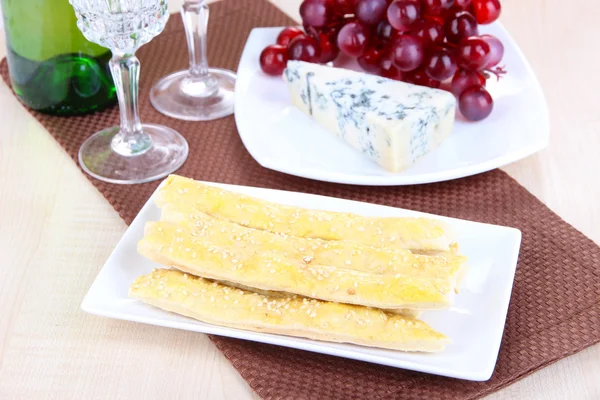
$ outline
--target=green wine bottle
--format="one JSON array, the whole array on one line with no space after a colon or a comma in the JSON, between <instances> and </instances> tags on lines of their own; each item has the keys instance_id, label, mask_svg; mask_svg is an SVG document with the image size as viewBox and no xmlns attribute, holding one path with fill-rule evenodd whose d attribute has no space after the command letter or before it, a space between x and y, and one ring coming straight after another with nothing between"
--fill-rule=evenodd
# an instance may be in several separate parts
<instances>
[{"instance_id":1,"label":"green wine bottle","mask_svg":"<svg viewBox=\"0 0 600 400\"><path fill-rule=\"evenodd\" d=\"M104 109L116 102L116 92L108 65L111 55L109 50L86 40L77 27L75 14L68 0L2 0L2 9L6 34L7 58L12 85L15 92L21 101L30 108L40 112L57 115L72 115L83 114Z\"/></svg>"}]
</instances>

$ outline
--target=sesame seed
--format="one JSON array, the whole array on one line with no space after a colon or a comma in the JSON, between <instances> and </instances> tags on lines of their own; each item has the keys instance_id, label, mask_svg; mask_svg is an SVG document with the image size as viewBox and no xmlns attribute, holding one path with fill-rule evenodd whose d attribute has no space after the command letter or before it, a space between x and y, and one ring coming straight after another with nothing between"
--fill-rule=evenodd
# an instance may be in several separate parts
<instances>
[{"instance_id":1,"label":"sesame seed","mask_svg":"<svg viewBox=\"0 0 600 400\"><path fill-rule=\"evenodd\" d=\"M346 265L351 265L352 264L350 260L346 260Z\"/></svg>"},{"instance_id":2,"label":"sesame seed","mask_svg":"<svg viewBox=\"0 0 600 400\"><path fill-rule=\"evenodd\" d=\"M311 318L315 318L317 314L314 312L313 312L308 316Z\"/></svg>"},{"instance_id":3,"label":"sesame seed","mask_svg":"<svg viewBox=\"0 0 600 400\"><path fill-rule=\"evenodd\" d=\"M187 252L190 252L192 250L189 248L185 248L186 253Z\"/></svg>"},{"instance_id":4,"label":"sesame seed","mask_svg":"<svg viewBox=\"0 0 600 400\"><path fill-rule=\"evenodd\" d=\"M349 289L347 290L349 291L347 291L349 295L354 295L356 293L355 289L351 288Z\"/></svg>"},{"instance_id":5,"label":"sesame seed","mask_svg":"<svg viewBox=\"0 0 600 400\"><path fill-rule=\"evenodd\" d=\"M277 271L275 269L271 269L269 272L269 273L273 274Z\"/></svg>"},{"instance_id":6,"label":"sesame seed","mask_svg":"<svg viewBox=\"0 0 600 400\"><path fill-rule=\"evenodd\" d=\"M356 282L355 281L353 285L356 289L358 287L358 283Z\"/></svg>"},{"instance_id":7,"label":"sesame seed","mask_svg":"<svg viewBox=\"0 0 600 400\"><path fill-rule=\"evenodd\" d=\"M389 239L390 242L393 242L397 239L393 236L391 236Z\"/></svg>"},{"instance_id":8,"label":"sesame seed","mask_svg":"<svg viewBox=\"0 0 600 400\"><path fill-rule=\"evenodd\" d=\"M182 293L184 296L188 296L186 295L188 294L186 290L183 290Z\"/></svg>"},{"instance_id":9,"label":"sesame seed","mask_svg":"<svg viewBox=\"0 0 600 400\"><path fill-rule=\"evenodd\" d=\"M251 311L254 312L255 311L255 307L251 307Z\"/></svg>"},{"instance_id":10,"label":"sesame seed","mask_svg":"<svg viewBox=\"0 0 600 400\"><path fill-rule=\"evenodd\" d=\"M307 264L311 263L314 259L314 257L310 256L307 256L303 257L303 262Z\"/></svg>"},{"instance_id":11,"label":"sesame seed","mask_svg":"<svg viewBox=\"0 0 600 400\"><path fill-rule=\"evenodd\" d=\"M195 252L192 253L192 258L196 258L197 257L197 253Z\"/></svg>"},{"instance_id":12,"label":"sesame seed","mask_svg":"<svg viewBox=\"0 0 600 400\"><path fill-rule=\"evenodd\" d=\"M215 299L214 296L211 296L210 298L210 302L214 302Z\"/></svg>"},{"instance_id":13,"label":"sesame seed","mask_svg":"<svg viewBox=\"0 0 600 400\"><path fill-rule=\"evenodd\" d=\"M157 229L160 233L161 231L162 233L163 229L162 227L158 227Z\"/></svg>"},{"instance_id":14,"label":"sesame seed","mask_svg":"<svg viewBox=\"0 0 600 400\"><path fill-rule=\"evenodd\" d=\"M139 286L140 285L136 284L133 286L135 289L139 288Z\"/></svg>"}]
</instances>

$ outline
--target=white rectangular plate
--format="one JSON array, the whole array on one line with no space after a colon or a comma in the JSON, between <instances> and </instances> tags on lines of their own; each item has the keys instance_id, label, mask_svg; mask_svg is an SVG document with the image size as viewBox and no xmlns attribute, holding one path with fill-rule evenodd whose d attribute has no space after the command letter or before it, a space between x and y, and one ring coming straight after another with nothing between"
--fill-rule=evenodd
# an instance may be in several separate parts
<instances>
[{"instance_id":1,"label":"white rectangular plate","mask_svg":"<svg viewBox=\"0 0 600 400\"><path fill-rule=\"evenodd\" d=\"M262 72L259 65L259 55L266 46L274 43L281 28L254 28L250 34L243 52L238 70L235 91L235 118L240 136L246 148L256 161L264 167L286 173L312 179L339 183L380 186L418 184L454 179L487 171L516 161L543 149L549 142L549 114L541 87L525 57L507 31L498 23L479 27L483 33L492 34L501 40L505 48L502 64L509 71L498 83L495 78L487 80L487 87L494 99L494 110L486 120L473 123L457 117L452 135L439 146L408 169L399 173L388 172L345 143L292 105L286 85L282 78L269 76ZM341 59L336 61L337 66L360 71L356 62Z\"/></svg>"},{"instance_id":2,"label":"white rectangular plate","mask_svg":"<svg viewBox=\"0 0 600 400\"><path fill-rule=\"evenodd\" d=\"M421 318L434 328L450 337L453 342L443 352L431 354L413 353L371 348L355 345L331 343L285 336L252 332L206 324L155 308L128 297L128 286L139 276L161 266L139 255L136 249L138 241L142 238L145 222L159 220L161 213L150 198L127 230L100 272L82 303L82 308L87 312L103 316L278 345L451 377L480 381L489 379L494 369L502 336L512 288L522 233L516 229L442 217L401 209L328 197L267 189L219 184L213 185L280 203L318 209L357 213L369 216L430 216L446 221L456 230L461 251L469 258L469 269L463 283L461 293L455 297L455 304L448 310L425 312Z\"/></svg>"}]
</instances>

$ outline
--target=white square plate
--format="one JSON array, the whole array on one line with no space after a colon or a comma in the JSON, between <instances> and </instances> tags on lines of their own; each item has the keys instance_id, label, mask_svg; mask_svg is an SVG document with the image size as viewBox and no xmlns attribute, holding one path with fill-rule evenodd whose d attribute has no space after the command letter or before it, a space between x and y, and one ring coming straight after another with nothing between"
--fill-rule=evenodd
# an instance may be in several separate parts
<instances>
[{"instance_id":1,"label":"white square plate","mask_svg":"<svg viewBox=\"0 0 600 400\"><path fill-rule=\"evenodd\" d=\"M246 148L258 163L267 168L297 176L331 182L376 186L418 184L449 180L484 172L524 158L546 147L549 140L549 119L547 107L541 88L530 66L515 42L499 23L481 26L482 33L489 33L499 38L506 48L502 63L509 71L499 82L489 78L487 87L494 99L494 110L487 119L474 123L457 118L452 135L436 149L425 156L414 166L400 173L391 173L374 163L330 133L291 104L286 85L281 78L268 76L261 71L258 60L261 51L269 44L273 44L282 28L255 28L249 36L239 65L235 90L235 118L240 136ZM360 70L354 61L339 63L339 67Z\"/></svg>"},{"instance_id":2,"label":"white square plate","mask_svg":"<svg viewBox=\"0 0 600 400\"><path fill-rule=\"evenodd\" d=\"M469 270L463 282L461 293L455 297L455 304L448 310L425 312L421 318L434 328L450 337L454 343L438 354L412 353L364 347L356 345L331 343L272 334L258 333L207 324L161 310L128 297L128 286L139 276L161 266L137 254L137 242L142 238L145 222L159 220L160 212L150 198L127 230L100 272L82 303L82 309L90 313L103 316L284 346L451 377L481 381L489 379L494 369L503 332L520 245L521 233L516 229L442 217L433 216L448 222L456 230L461 251L469 258ZM250 187L214 184L218 186L279 203L318 209L357 213L370 216L432 216L413 211L341 199L306 194Z\"/></svg>"}]
</instances>

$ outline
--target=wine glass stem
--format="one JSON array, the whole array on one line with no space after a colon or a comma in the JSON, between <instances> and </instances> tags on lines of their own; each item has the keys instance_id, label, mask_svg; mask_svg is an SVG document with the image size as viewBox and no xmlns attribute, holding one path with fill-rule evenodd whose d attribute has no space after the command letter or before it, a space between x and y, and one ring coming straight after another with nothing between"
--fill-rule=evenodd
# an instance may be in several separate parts
<instances>
[{"instance_id":1,"label":"wine glass stem","mask_svg":"<svg viewBox=\"0 0 600 400\"><path fill-rule=\"evenodd\" d=\"M126 54L113 51L113 55L110 61L110 67L112 75L116 88L120 111L120 130L114 137L112 141L112 147L114 151L122 155L128 155L132 156L141 154L148 150L152 145L152 141L149 135L145 134L142 129L138 111L138 91L140 62L134 54Z\"/></svg>"},{"instance_id":2,"label":"wine glass stem","mask_svg":"<svg viewBox=\"0 0 600 400\"><path fill-rule=\"evenodd\" d=\"M182 83L182 90L190 95L203 97L213 95L218 89L218 84L215 79L210 76L207 58L207 28L209 13L209 9L205 0L189 0L184 2L181 12L187 39L190 62L189 73L189 78Z\"/></svg>"}]
</instances>

